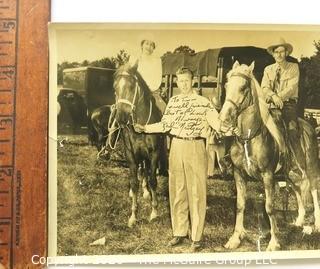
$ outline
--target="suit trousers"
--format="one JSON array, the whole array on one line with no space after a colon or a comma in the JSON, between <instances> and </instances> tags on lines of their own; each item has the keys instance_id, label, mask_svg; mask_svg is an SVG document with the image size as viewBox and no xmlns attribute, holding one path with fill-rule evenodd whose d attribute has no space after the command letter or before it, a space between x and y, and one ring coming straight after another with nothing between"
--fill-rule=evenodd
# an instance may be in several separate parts
<instances>
[{"instance_id":1,"label":"suit trousers","mask_svg":"<svg viewBox=\"0 0 320 269\"><path fill-rule=\"evenodd\" d=\"M207 168L207 155L204 140L184 140L176 138L173 138L169 158L169 186L170 208L173 233L174 236L185 236L188 234L189 224L189 217L190 215L191 229L191 239L194 241L201 241L204 226L206 210L206 190Z\"/></svg>"}]
</instances>

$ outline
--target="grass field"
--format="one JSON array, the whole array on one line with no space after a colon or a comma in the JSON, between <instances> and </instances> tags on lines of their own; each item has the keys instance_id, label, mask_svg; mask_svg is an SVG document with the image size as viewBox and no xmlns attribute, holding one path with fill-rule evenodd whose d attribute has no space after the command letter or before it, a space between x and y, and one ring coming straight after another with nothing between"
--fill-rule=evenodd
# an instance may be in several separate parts
<instances>
[{"instance_id":1,"label":"grass field","mask_svg":"<svg viewBox=\"0 0 320 269\"><path fill-rule=\"evenodd\" d=\"M174 248L167 248L167 242L172 238L169 210L167 183L163 180L158 182L159 204L159 217L155 222L149 223L148 218L151 211L150 203L139 196L138 224L133 229L127 228L127 222L130 215L131 201L128 196L128 177L129 171L124 162L117 156L113 156L111 161L103 163L96 160L96 149L88 145L86 136L68 136L63 146L58 148L58 255L96 255L119 254L144 254L187 253L190 243L187 239L182 246ZM201 252L219 252L226 251L223 247L232 233L235 219L235 203L236 193L234 181L214 180L209 179L208 184L206 225L204 230L203 247ZM284 193L277 188L275 202L282 249L289 250L320 249L320 234L307 235L302 233L302 228L297 228L290 225L297 215L294 194L290 193L288 210L284 212L282 200ZM259 237L260 218L258 213L256 201L259 193L263 191L261 184L257 182L248 182L248 199L246 213L245 226L249 234L237 251L257 251L257 241ZM88 246L92 242L101 237L106 237L106 246ZM312 212L312 205L310 205L307 212L308 216L307 223L313 221ZM263 251L267 247L268 240L261 240L261 247Z\"/></svg>"}]
</instances>

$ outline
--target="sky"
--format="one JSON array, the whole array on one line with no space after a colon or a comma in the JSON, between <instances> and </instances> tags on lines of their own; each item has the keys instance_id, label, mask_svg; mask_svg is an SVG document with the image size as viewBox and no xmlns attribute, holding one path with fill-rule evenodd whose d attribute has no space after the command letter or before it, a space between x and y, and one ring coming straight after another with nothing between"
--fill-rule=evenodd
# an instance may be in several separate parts
<instances>
[{"instance_id":1,"label":"sky","mask_svg":"<svg viewBox=\"0 0 320 269\"><path fill-rule=\"evenodd\" d=\"M56 29L56 36L49 42L54 42L56 46L56 58L58 63L65 61L74 61L81 62L84 60L94 61L102 58L115 56L121 49L125 49L131 55L138 55L140 52L140 41L145 37L152 38L156 43L155 55L161 56L168 51L172 51L177 47L181 45L187 45L197 52L211 48L218 48L230 46L255 46L265 48L271 45L279 42L280 38L284 38L289 43L293 44L293 51L292 56L297 58L313 56L315 49L313 42L320 40L320 27L284 26L279 27L263 25L227 25L223 26L219 25L192 24L186 25L157 25L153 24L145 25L121 25L117 24L101 25L88 24L80 25L59 25L51 25L51 30Z\"/></svg>"}]
</instances>

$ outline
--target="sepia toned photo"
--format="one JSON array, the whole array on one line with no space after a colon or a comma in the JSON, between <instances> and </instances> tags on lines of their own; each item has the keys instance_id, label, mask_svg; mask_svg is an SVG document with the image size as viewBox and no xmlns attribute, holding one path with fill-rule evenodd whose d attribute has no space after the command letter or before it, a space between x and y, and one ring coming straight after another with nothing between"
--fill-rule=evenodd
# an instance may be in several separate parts
<instances>
[{"instance_id":1,"label":"sepia toned photo","mask_svg":"<svg viewBox=\"0 0 320 269\"><path fill-rule=\"evenodd\" d=\"M87 261L94 263L96 258L107 261L138 262L199 260L208 261L226 258L246 259L267 258L274 259L320 257L319 157L320 119L320 28L313 26L181 24L50 24L49 29L50 48L49 175L49 255L61 257L61 263L73 257L80 257L76 263Z\"/></svg>"}]
</instances>

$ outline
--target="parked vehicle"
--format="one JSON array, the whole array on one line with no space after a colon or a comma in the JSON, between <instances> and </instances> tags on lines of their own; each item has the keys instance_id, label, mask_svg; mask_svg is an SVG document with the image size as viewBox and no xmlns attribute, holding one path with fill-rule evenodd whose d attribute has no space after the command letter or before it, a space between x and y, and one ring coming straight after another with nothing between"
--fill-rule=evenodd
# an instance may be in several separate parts
<instances>
[{"instance_id":1,"label":"parked vehicle","mask_svg":"<svg viewBox=\"0 0 320 269\"><path fill-rule=\"evenodd\" d=\"M92 142L94 131L91 122L91 115L94 110L104 105L112 105L115 101L115 97L113 87L113 75L115 71L114 69L91 67L82 67L78 68L65 69L63 72L63 88L57 97L61 107L60 117L58 119L58 127L65 123L68 114L69 120L73 133L83 129L87 130L90 142ZM75 112L74 105L78 104L81 108ZM59 128L57 129L63 132L63 129Z\"/></svg>"}]
</instances>

